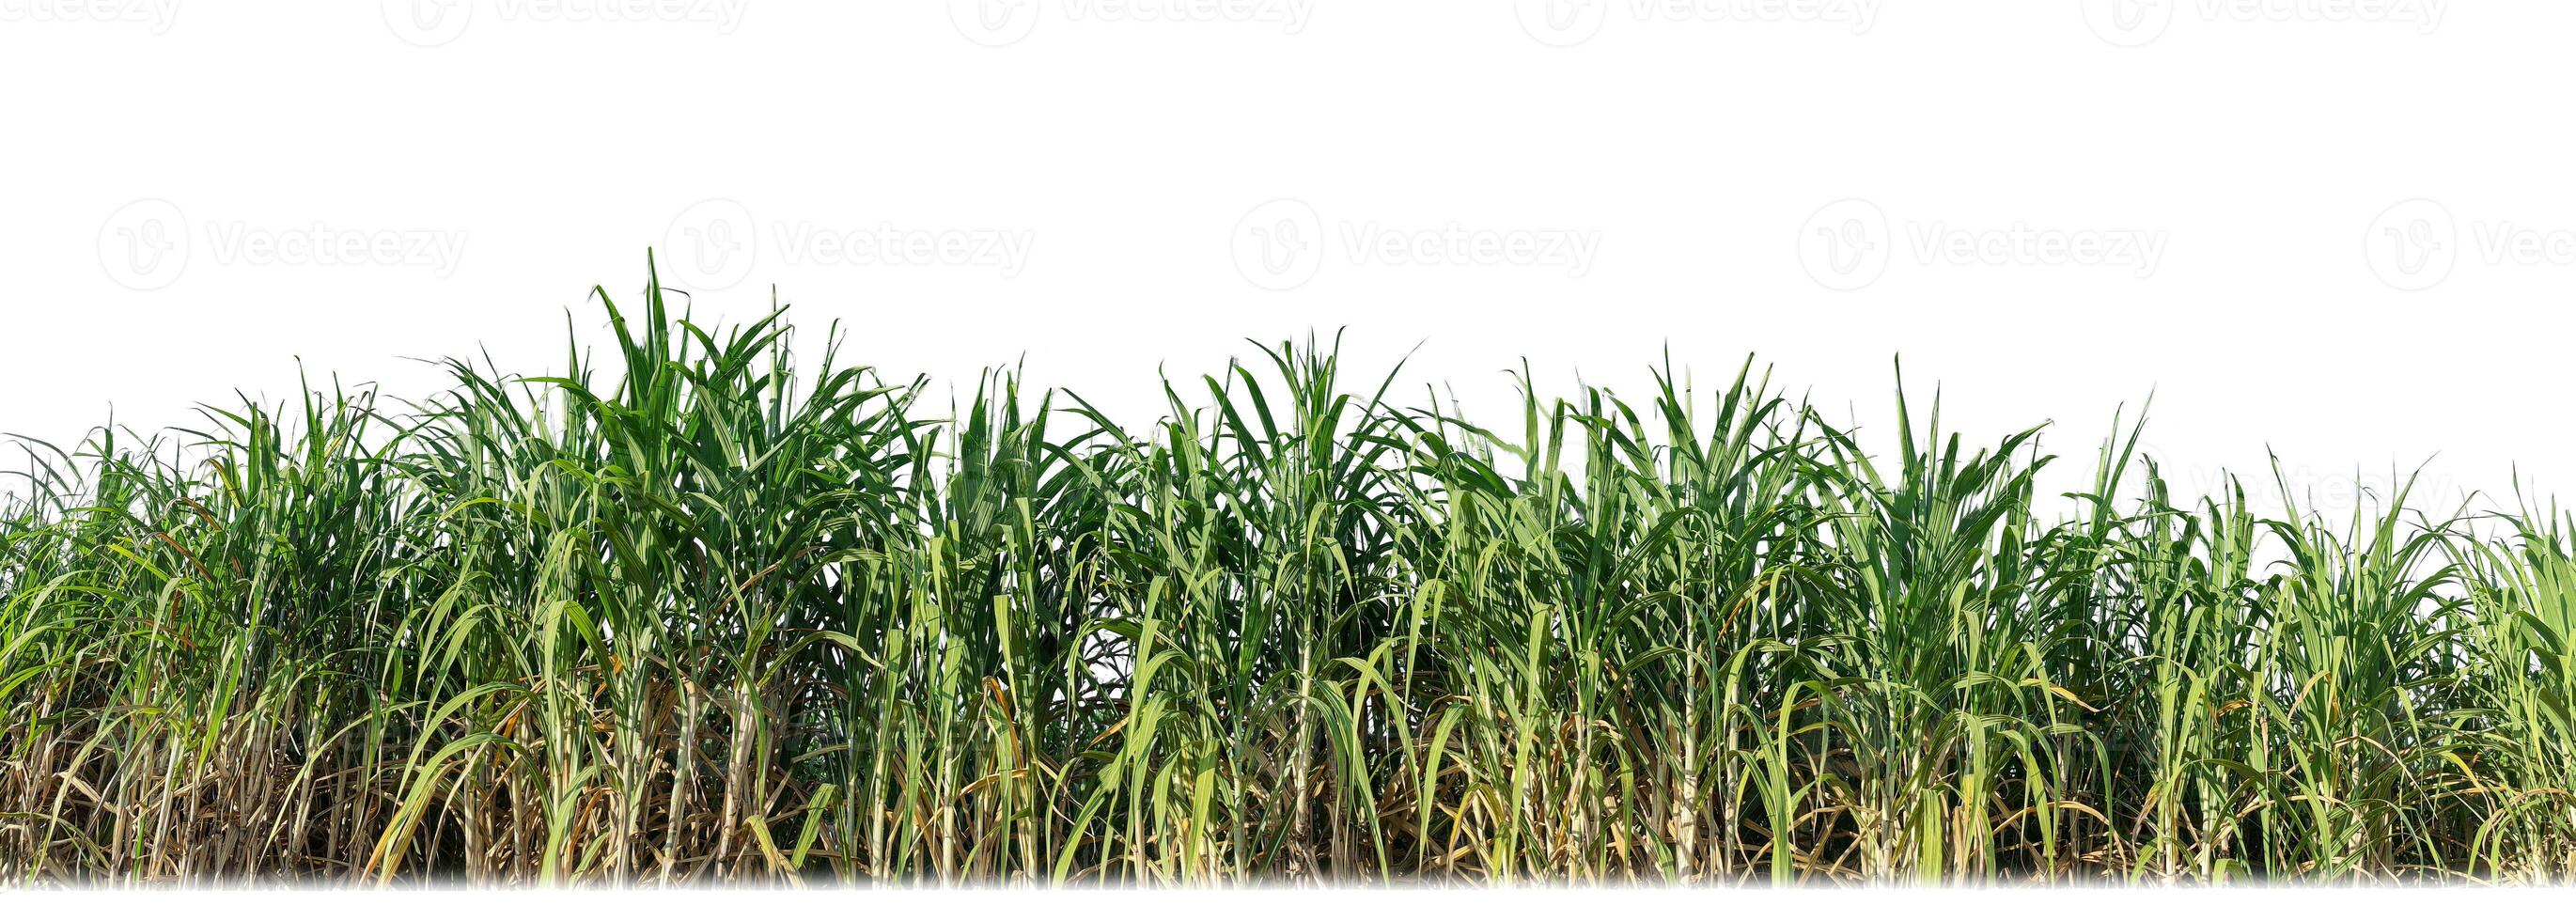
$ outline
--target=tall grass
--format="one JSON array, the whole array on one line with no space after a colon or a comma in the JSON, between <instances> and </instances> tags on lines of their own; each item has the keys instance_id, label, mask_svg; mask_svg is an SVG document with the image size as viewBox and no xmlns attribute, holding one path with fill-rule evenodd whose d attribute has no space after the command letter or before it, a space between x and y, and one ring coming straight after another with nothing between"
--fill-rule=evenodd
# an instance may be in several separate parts
<instances>
[{"instance_id":1,"label":"tall grass","mask_svg":"<svg viewBox=\"0 0 2576 921\"><path fill-rule=\"evenodd\" d=\"M21 883L243 880L690 883L1677 882L2562 879L2576 870L2576 522L2553 511L2426 515L2398 497L2347 521L2256 513L2244 487L2179 499L2123 427L2072 504L2036 494L2037 429L1972 446L1899 394L1893 444L1866 445L1746 367L1709 394L1664 371L1639 403L1590 386L1551 397L1527 379L1513 424L1487 427L1380 377L1352 377L1331 345L1276 345L1206 378L1166 380L1167 412L1142 428L996 373L954 404L831 355L800 360L780 314L719 331L674 316L657 282L630 313L605 294L614 353L538 378L454 360L454 387L418 405L336 388L206 410L207 425L146 440L104 429L74 451L33 443L0 523L0 874Z\"/></svg>"}]
</instances>

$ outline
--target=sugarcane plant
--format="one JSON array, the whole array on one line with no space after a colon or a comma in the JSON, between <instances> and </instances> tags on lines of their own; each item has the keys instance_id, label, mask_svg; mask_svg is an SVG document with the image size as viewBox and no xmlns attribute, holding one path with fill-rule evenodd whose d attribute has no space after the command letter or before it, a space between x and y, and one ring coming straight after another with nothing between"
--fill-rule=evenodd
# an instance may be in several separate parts
<instances>
[{"instance_id":1,"label":"sugarcane plant","mask_svg":"<svg viewBox=\"0 0 2576 921\"><path fill-rule=\"evenodd\" d=\"M1553 396L1524 368L1517 407L1480 410L1344 364L1336 339L1261 344L1207 376L1166 378L1160 418L1134 421L998 370L954 396L847 360L837 330L804 354L782 307L735 326L699 326L652 277L637 301L593 293L608 339L578 334L552 374L449 360L450 387L415 402L333 383L202 408L203 424L151 434L104 428L65 448L26 438L0 508L0 877L18 885L171 883L1110 884L2561 881L2576 865L2576 519L2544 504L2432 509L2402 488L2339 521L2307 509L2286 478L2187 495L2139 448L2143 419L2114 421L2080 493L2046 495L2040 428L1975 443L1900 382L1892 434L1867 432L1791 397L1749 358L1705 393L1667 358L1642 403L1591 385Z\"/></svg>"}]
</instances>

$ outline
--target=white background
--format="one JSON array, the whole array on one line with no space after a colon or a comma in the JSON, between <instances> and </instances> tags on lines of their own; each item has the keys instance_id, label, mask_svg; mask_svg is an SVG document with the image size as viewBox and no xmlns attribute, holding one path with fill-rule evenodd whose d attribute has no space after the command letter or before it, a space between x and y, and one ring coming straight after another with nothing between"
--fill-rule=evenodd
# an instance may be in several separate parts
<instances>
[{"instance_id":1,"label":"white background","mask_svg":"<svg viewBox=\"0 0 2576 921\"><path fill-rule=\"evenodd\" d=\"M0 429L68 443L110 416L140 427L186 422L195 401L292 394L298 366L419 396L439 384L436 369L403 359L490 350L508 368L551 368L566 324L595 333L589 286L631 296L653 245L710 316L756 314L776 287L803 324L842 323L859 358L952 381L1024 355L1037 382L1074 388L1142 423L1158 411L1154 368L1196 375L1267 341L1346 326L1363 368L1422 343L1408 380L1450 382L1475 412L1508 413L1506 368L1525 356L1548 384L1584 376L1638 390L1663 348L1708 380L1757 351L1791 389L1883 422L1892 356L1950 397L1949 419L1984 437L2055 419L2054 447L2083 458L2117 406L2157 394L2151 441L2203 484L2219 465L2258 470L2269 445L2326 504L2423 460L2446 490L2576 481L2576 435L2561 421L2576 214L2566 99L2576 7L2560 4L1919 3L1638 5L1630 1L1109 5L1098 0L642 6L519 2L0 4ZM1993 894L1555 893L1415 896L1414 912L1845 911L1864 915L1992 916ZM2055 915L2460 911L2463 894L2291 892L2023 894ZM985 896L991 907L1089 915L1388 911L1389 895L1331 892L1287 901L1194 894ZM271 895L124 902L135 916L276 914ZM886 264L835 264L810 244L887 234L931 248ZM543 905L446 897L369 900L365 911L438 918ZM618 896L674 917L744 911L744 897ZM1364 244L1456 228L1466 247L1389 258ZM1588 239L1583 265L1531 252L1517 265L1502 246ZM957 910L956 897L879 896L892 917ZM391 246L327 265L303 248L315 239ZM1960 260L1923 246L1956 234L2005 247ZM2153 266L2075 248L2156 240ZM18 898L30 916L100 911L101 903Z\"/></svg>"},{"instance_id":2,"label":"white background","mask_svg":"<svg viewBox=\"0 0 2576 921\"><path fill-rule=\"evenodd\" d=\"M2420 462L2447 492L2576 481L2576 436L2561 422L2576 219L2566 98L2576 6L2344 0L1981 3L1568 0L1420 3L1291 0L555 3L495 0L243 4L174 0L0 0L0 429L68 443L107 418L146 427L189 421L194 402L293 394L298 367L419 397L441 378L415 359L488 350L514 371L557 367L566 325L597 332L589 286L631 297L653 246L704 317L755 315L777 291L805 328L841 323L853 358L951 383L1024 356L1034 382L1073 388L1142 425L1160 411L1155 368L1196 376L1269 341L1347 326L1356 366L1373 374L1419 342L1405 394L1445 381L1482 417L1511 419L1509 368L1525 356L1547 387L1606 381L1642 400L1647 368L1667 347L1707 385L1756 352L1786 387L1885 427L1893 357L1977 439L2053 420L2049 445L2083 468L2115 409L2155 393L2148 441L2202 486L2219 466L2261 472L2268 446L2325 505Z\"/></svg>"}]
</instances>

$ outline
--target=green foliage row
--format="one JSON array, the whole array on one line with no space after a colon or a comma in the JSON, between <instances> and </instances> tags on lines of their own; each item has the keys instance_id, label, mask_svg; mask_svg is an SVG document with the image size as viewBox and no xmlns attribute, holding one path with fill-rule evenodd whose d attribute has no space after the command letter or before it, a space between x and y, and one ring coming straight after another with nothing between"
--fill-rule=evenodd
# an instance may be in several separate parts
<instances>
[{"instance_id":1,"label":"green foliage row","mask_svg":"<svg viewBox=\"0 0 2576 921\"><path fill-rule=\"evenodd\" d=\"M2036 429L1972 448L1898 399L1898 438L1875 453L1750 370L1704 395L1665 372L1640 404L1592 387L1554 398L1527 387L1514 426L1482 427L1380 378L1348 379L1333 348L1279 346L1201 380L1168 380L1163 418L1132 429L1068 392L1032 394L998 373L956 407L837 359L795 360L782 316L715 331L671 315L657 281L636 313L610 305L614 360L535 378L452 360L453 389L414 406L358 391L207 410L207 427L148 440L103 430L76 451L39 446L0 510L0 876L22 884L240 880L684 883L1678 882L2557 879L2576 869L2576 545L2556 512L2434 516L2408 510L2402 494L2348 522L2255 513L2243 490L2178 499L2126 428L2099 451L2084 495L2035 496Z\"/></svg>"}]
</instances>

